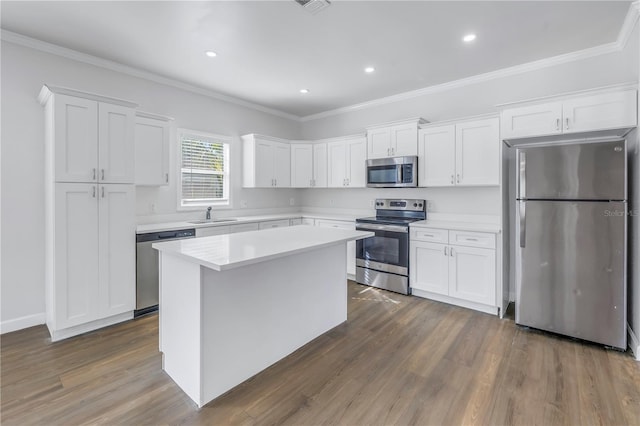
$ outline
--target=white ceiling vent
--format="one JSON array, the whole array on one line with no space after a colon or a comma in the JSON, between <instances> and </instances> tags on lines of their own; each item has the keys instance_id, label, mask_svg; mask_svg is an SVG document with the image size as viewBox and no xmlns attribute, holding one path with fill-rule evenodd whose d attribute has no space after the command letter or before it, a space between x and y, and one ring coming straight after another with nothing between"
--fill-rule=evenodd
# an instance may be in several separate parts
<instances>
[{"instance_id":1,"label":"white ceiling vent","mask_svg":"<svg viewBox=\"0 0 640 426\"><path fill-rule=\"evenodd\" d=\"M294 0L299 4L304 7L304 9L311 13L311 14L315 14L328 7L331 3L327 0Z\"/></svg>"}]
</instances>

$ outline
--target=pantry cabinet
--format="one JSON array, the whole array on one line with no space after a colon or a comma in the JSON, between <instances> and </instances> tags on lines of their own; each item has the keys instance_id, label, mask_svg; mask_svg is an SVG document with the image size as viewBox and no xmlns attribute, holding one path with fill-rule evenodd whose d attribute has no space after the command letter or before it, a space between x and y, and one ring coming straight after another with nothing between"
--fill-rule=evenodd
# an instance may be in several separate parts
<instances>
[{"instance_id":1,"label":"pantry cabinet","mask_svg":"<svg viewBox=\"0 0 640 426\"><path fill-rule=\"evenodd\" d=\"M499 124L497 117L461 122L438 126L430 126L422 128L419 133L419 187L464 186L488 186L499 185L500 167L500 147Z\"/></svg>"},{"instance_id":2,"label":"pantry cabinet","mask_svg":"<svg viewBox=\"0 0 640 426\"><path fill-rule=\"evenodd\" d=\"M410 284L414 295L428 298L496 314L500 309L497 299L498 279L498 269L496 253L496 235L491 233L436 229L411 226L410 250Z\"/></svg>"},{"instance_id":3,"label":"pantry cabinet","mask_svg":"<svg viewBox=\"0 0 640 426\"><path fill-rule=\"evenodd\" d=\"M413 156L417 155L417 148L418 126L426 121L419 118L408 120L384 124L367 128L367 158L371 159L401 156Z\"/></svg>"},{"instance_id":4,"label":"pantry cabinet","mask_svg":"<svg viewBox=\"0 0 640 426\"><path fill-rule=\"evenodd\" d=\"M600 90L589 94L568 95L554 98L544 102L529 102L504 106L501 116L501 126L502 138L506 140L533 137L559 135L602 130L631 128L637 125L637 93L635 89L618 89L607 91Z\"/></svg>"},{"instance_id":5,"label":"pantry cabinet","mask_svg":"<svg viewBox=\"0 0 640 426\"><path fill-rule=\"evenodd\" d=\"M169 184L170 175L169 168L170 148L171 118L148 113L137 112L135 126L135 185L160 186Z\"/></svg>"},{"instance_id":6,"label":"pantry cabinet","mask_svg":"<svg viewBox=\"0 0 640 426\"><path fill-rule=\"evenodd\" d=\"M289 141L262 135L251 134L242 136L243 144L243 186L254 188L283 187L291 187L291 154Z\"/></svg>"},{"instance_id":7,"label":"pantry cabinet","mask_svg":"<svg viewBox=\"0 0 640 426\"><path fill-rule=\"evenodd\" d=\"M328 171L328 187L366 187L365 172L366 148L366 138L360 136L356 136L332 141L327 143Z\"/></svg>"},{"instance_id":8,"label":"pantry cabinet","mask_svg":"<svg viewBox=\"0 0 640 426\"><path fill-rule=\"evenodd\" d=\"M63 88L44 86L38 99L45 108L45 256L46 322L53 341L62 339L132 318L135 307L135 202L134 171L134 103Z\"/></svg>"}]
</instances>

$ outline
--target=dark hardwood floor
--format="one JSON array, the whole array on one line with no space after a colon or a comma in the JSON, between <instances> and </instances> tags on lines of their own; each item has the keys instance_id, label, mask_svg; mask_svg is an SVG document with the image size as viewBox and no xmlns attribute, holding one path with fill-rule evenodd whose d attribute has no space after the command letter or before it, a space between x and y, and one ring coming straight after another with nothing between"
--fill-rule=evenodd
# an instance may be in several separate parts
<instances>
[{"instance_id":1,"label":"dark hardwood floor","mask_svg":"<svg viewBox=\"0 0 640 426\"><path fill-rule=\"evenodd\" d=\"M280 424L303 425L328 424L357 425L387 424L444 425L534 425L640 425L640 365L629 354L521 328L508 320L414 297L406 297L349 283L349 320L199 410L161 369L157 315L149 316L61 342L51 343L45 326L39 326L1 336L1 425L60 425L101 424L112 425L175 424Z\"/></svg>"}]
</instances>

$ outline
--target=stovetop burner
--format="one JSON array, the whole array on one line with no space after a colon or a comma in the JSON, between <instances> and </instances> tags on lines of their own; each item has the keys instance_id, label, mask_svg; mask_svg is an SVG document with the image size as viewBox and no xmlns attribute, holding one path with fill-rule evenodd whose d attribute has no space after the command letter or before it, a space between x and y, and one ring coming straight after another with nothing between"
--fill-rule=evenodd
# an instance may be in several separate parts
<instances>
[{"instance_id":1,"label":"stovetop burner","mask_svg":"<svg viewBox=\"0 0 640 426\"><path fill-rule=\"evenodd\" d=\"M403 225L407 225L413 222L417 221L424 220L424 218L413 218L391 217L368 217L364 218L360 218L356 219L356 223L373 223L380 224Z\"/></svg>"}]
</instances>

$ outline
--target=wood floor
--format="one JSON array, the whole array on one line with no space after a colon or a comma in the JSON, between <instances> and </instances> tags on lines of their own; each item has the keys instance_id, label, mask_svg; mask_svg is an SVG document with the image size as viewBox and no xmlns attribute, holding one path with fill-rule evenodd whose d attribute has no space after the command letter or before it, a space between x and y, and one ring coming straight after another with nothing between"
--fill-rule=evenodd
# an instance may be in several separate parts
<instances>
[{"instance_id":1,"label":"wood floor","mask_svg":"<svg viewBox=\"0 0 640 426\"><path fill-rule=\"evenodd\" d=\"M1 425L67 425L90 424L123 425L159 424L258 425L270 424L417 425L556 425L640 425L640 365L628 354L520 328L514 322L448 305L367 288L349 282L349 320L199 410L162 370L158 344L158 316L150 316L53 344L44 325L1 336Z\"/></svg>"}]
</instances>

